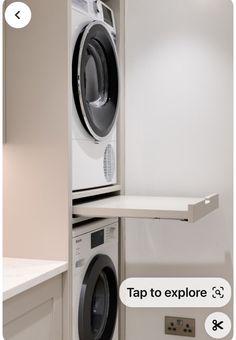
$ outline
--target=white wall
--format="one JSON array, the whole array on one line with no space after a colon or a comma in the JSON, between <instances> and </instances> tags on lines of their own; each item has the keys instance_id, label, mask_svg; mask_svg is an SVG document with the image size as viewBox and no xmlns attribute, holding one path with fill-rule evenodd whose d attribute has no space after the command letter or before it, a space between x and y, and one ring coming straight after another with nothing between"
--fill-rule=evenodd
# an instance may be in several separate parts
<instances>
[{"instance_id":1,"label":"white wall","mask_svg":"<svg viewBox=\"0 0 236 340\"><path fill-rule=\"evenodd\" d=\"M195 224L187 224L179 222L140 220L127 221L126 235L127 263L127 276L221 276L231 281L232 277L232 107L232 24L233 6L229 0L126 0L126 193L148 195L179 195L202 196L215 192L220 193L220 209ZM169 337L164 335L164 315L196 317L197 334L195 339L202 340L209 339L204 330L204 323L206 316L214 311L209 309L188 310L182 309L165 310L151 309L127 309L127 332L126 340L162 340ZM232 305L222 309L232 316ZM173 340L180 340L182 337L172 337Z\"/></svg>"}]
</instances>

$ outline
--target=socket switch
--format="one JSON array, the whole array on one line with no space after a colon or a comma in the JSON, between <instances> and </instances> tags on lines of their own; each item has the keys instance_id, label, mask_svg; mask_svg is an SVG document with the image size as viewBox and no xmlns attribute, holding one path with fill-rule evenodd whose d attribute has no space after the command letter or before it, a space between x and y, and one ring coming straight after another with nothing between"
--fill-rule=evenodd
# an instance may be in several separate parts
<instances>
[{"instance_id":1,"label":"socket switch","mask_svg":"<svg viewBox=\"0 0 236 340\"><path fill-rule=\"evenodd\" d=\"M165 334L172 335L184 336L191 337L195 337L195 319L185 318L181 317L177 317L165 316Z\"/></svg>"}]
</instances>

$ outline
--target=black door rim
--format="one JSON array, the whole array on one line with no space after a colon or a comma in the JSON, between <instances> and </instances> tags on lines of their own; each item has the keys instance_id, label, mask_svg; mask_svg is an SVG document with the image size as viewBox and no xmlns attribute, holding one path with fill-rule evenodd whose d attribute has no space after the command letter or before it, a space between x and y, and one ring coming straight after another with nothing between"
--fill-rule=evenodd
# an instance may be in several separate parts
<instances>
[{"instance_id":1,"label":"black door rim","mask_svg":"<svg viewBox=\"0 0 236 340\"><path fill-rule=\"evenodd\" d=\"M72 66L72 86L75 105L80 119L85 129L95 140L99 141L105 139L110 133L116 121L119 96L119 85L118 62L116 48L114 40L105 24L101 21L93 21L92 23L88 24L80 34L76 42L73 55ZM90 106L86 98L86 84L85 73L88 50L88 47L92 40L100 45L100 50L103 51L106 61L106 65L108 74L104 76L108 82L108 86L107 100L101 106L95 107ZM97 76L103 72L97 70Z\"/></svg>"},{"instance_id":2,"label":"black door rim","mask_svg":"<svg viewBox=\"0 0 236 340\"><path fill-rule=\"evenodd\" d=\"M78 320L78 324L79 340L111 340L113 335L116 323L117 314L118 298L118 286L116 272L114 265L111 259L106 255L101 254L94 257L90 263L84 278L80 295L79 307ZM97 281L101 273L106 275L109 288L109 305L106 322L103 328L102 334L97 339L95 336L92 329L91 314L92 301L94 290L96 286Z\"/></svg>"}]
</instances>

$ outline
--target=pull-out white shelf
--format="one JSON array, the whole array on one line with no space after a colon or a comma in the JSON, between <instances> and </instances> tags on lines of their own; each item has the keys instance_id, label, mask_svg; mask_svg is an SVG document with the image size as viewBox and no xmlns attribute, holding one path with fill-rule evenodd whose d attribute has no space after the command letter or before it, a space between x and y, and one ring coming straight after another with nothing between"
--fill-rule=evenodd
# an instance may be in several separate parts
<instances>
[{"instance_id":1,"label":"pull-out white shelf","mask_svg":"<svg viewBox=\"0 0 236 340\"><path fill-rule=\"evenodd\" d=\"M137 218L166 219L181 220L193 223L218 208L219 204L219 198L218 194L213 194L204 198L178 197L163 197L141 196L115 196L103 199L94 200L86 203L81 203L73 206L73 214L76 215L86 217L114 217Z\"/></svg>"}]
</instances>

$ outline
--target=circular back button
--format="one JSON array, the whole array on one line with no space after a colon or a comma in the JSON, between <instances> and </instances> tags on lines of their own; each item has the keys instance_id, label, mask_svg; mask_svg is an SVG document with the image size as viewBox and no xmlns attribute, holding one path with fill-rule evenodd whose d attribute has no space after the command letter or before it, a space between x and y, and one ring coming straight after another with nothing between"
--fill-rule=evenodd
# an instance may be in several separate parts
<instances>
[{"instance_id":1,"label":"circular back button","mask_svg":"<svg viewBox=\"0 0 236 340\"><path fill-rule=\"evenodd\" d=\"M22 28L28 25L31 20L31 16L32 16L30 7L24 3L22 2L13 2L6 8L5 13L5 19L9 26L13 27L14 28Z\"/></svg>"}]
</instances>

